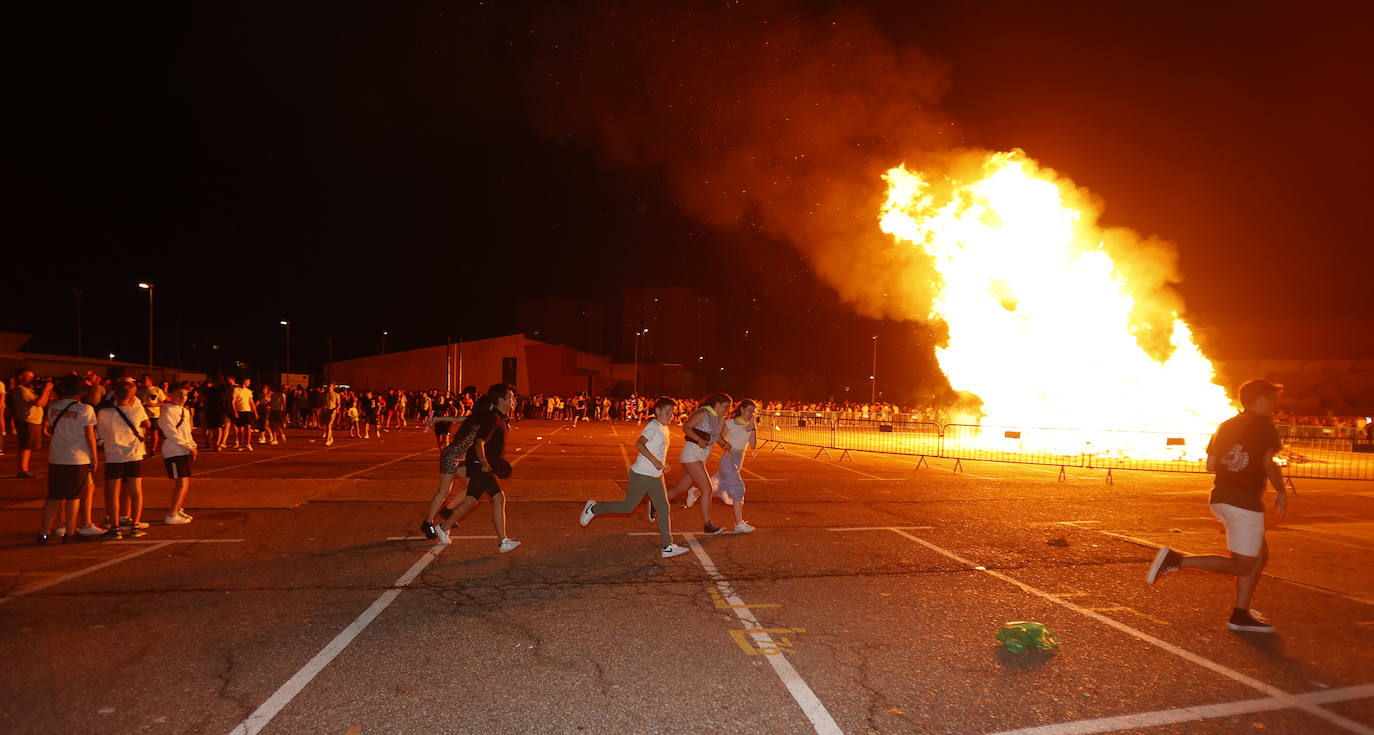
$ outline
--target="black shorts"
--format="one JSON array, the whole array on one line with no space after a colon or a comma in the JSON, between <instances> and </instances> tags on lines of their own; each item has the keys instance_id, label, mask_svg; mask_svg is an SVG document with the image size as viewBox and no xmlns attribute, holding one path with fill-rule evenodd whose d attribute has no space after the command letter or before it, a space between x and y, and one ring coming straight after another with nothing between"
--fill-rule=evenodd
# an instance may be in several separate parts
<instances>
[{"instance_id":1,"label":"black shorts","mask_svg":"<svg viewBox=\"0 0 1374 735\"><path fill-rule=\"evenodd\" d=\"M104 473L106 482L114 480L142 478L142 470L141 472L142 461L129 461L131 462L113 463L106 463Z\"/></svg>"},{"instance_id":2,"label":"black shorts","mask_svg":"<svg viewBox=\"0 0 1374 735\"><path fill-rule=\"evenodd\" d=\"M206 410L204 414L204 426L208 428L221 428L225 423L226 417L225 413L217 411Z\"/></svg>"},{"instance_id":3,"label":"black shorts","mask_svg":"<svg viewBox=\"0 0 1374 735\"><path fill-rule=\"evenodd\" d=\"M502 492L496 477L489 473L483 472L477 464L467 464L468 480L467 495L475 499L480 499L484 494L494 498L498 494Z\"/></svg>"},{"instance_id":4,"label":"black shorts","mask_svg":"<svg viewBox=\"0 0 1374 735\"><path fill-rule=\"evenodd\" d=\"M370 426L376 426L378 423L378 415L375 413L369 413L365 415L365 423Z\"/></svg>"},{"instance_id":5,"label":"black shorts","mask_svg":"<svg viewBox=\"0 0 1374 735\"><path fill-rule=\"evenodd\" d=\"M268 424L275 427L281 426L283 422L283 412L272 410L268 416Z\"/></svg>"},{"instance_id":6,"label":"black shorts","mask_svg":"<svg viewBox=\"0 0 1374 735\"><path fill-rule=\"evenodd\" d=\"M319 421L323 427L332 423L337 409L324 408L319 410Z\"/></svg>"},{"instance_id":7,"label":"black shorts","mask_svg":"<svg viewBox=\"0 0 1374 735\"><path fill-rule=\"evenodd\" d=\"M23 450L38 450L41 444L42 428L42 424L34 424L23 422L17 423L18 443L18 449Z\"/></svg>"},{"instance_id":8,"label":"black shorts","mask_svg":"<svg viewBox=\"0 0 1374 735\"><path fill-rule=\"evenodd\" d=\"M92 465L70 465L48 464L49 473L47 498L51 500L74 500L78 498L90 479L93 469Z\"/></svg>"},{"instance_id":9,"label":"black shorts","mask_svg":"<svg viewBox=\"0 0 1374 735\"><path fill-rule=\"evenodd\" d=\"M189 478L192 474L191 469L191 456L188 454L164 458L164 463L167 473L169 479Z\"/></svg>"},{"instance_id":10,"label":"black shorts","mask_svg":"<svg viewBox=\"0 0 1374 735\"><path fill-rule=\"evenodd\" d=\"M239 411L234 418L234 425L238 427L248 427L252 425L253 419L253 413L250 411Z\"/></svg>"}]
</instances>

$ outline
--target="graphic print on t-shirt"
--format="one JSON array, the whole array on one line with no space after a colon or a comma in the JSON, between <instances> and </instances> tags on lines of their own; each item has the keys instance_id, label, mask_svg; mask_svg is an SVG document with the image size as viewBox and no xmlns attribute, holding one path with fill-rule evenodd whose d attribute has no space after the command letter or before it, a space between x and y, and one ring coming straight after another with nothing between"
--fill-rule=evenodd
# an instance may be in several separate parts
<instances>
[{"instance_id":1,"label":"graphic print on t-shirt","mask_svg":"<svg viewBox=\"0 0 1374 735\"><path fill-rule=\"evenodd\" d=\"M1249 465L1249 456L1242 444L1234 444L1221 459L1222 464L1229 472L1239 472Z\"/></svg>"}]
</instances>

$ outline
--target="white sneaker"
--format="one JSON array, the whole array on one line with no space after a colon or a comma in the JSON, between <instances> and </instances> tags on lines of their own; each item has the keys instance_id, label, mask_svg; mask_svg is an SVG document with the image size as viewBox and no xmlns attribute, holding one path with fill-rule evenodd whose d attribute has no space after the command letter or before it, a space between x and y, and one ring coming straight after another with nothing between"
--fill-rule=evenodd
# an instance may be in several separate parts
<instances>
[{"instance_id":1,"label":"white sneaker","mask_svg":"<svg viewBox=\"0 0 1374 735\"><path fill-rule=\"evenodd\" d=\"M275 439L271 441L268 443L272 446L276 446L280 443Z\"/></svg>"},{"instance_id":2,"label":"white sneaker","mask_svg":"<svg viewBox=\"0 0 1374 735\"><path fill-rule=\"evenodd\" d=\"M684 507L689 508L696 504L700 496L700 490L694 486L689 489L686 503Z\"/></svg>"},{"instance_id":3,"label":"white sneaker","mask_svg":"<svg viewBox=\"0 0 1374 735\"><path fill-rule=\"evenodd\" d=\"M752 533L756 528L744 521L740 521L734 525L733 531L738 534L743 534Z\"/></svg>"},{"instance_id":4,"label":"white sneaker","mask_svg":"<svg viewBox=\"0 0 1374 735\"><path fill-rule=\"evenodd\" d=\"M189 521L193 520L193 516L186 512L184 508L177 511L177 515Z\"/></svg>"},{"instance_id":5,"label":"white sneaker","mask_svg":"<svg viewBox=\"0 0 1374 735\"><path fill-rule=\"evenodd\" d=\"M170 514L164 517L164 524L169 525L182 525L191 523L192 519L186 516Z\"/></svg>"},{"instance_id":6,"label":"white sneaker","mask_svg":"<svg viewBox=\"0 0 1374 735\"><path fill-rule=\"evenodd\" d=\"M521 545L521 542L508 538L504 538L498 548L499 553L508 553Z\"/></svg>"},{"instance_id":7,"label":"white sneaker","mask_svg":"<svg viewBox=\"0 0 1374 735\"><path fill-rule=\"evenodd\" d=\"M580 518L580 525L584 527L588 525L595 516L593 509L596 504L594 500L587 500L581 513Z\"/></svg>"},{"instance_id":8,"label":"white sneaker","mask_svg":"<svg viewBox=\"0 0 1374 735\"><path fill-rule=\"evenodd\" d=\"M248 452L252 452L254 451L253 447L251 443L244 446L244 450Z\"/></svg>"},{"instance_id":9,"label":"white sneaker","mask_svg":"<svg viewBox=\"0 0 1374 735\"><path fill-rule=\"evenodd\" d=\"M437 540L439 545L447 545L451 543L450 535L450 531L443 528L441 524L434 526Z\"/></svg>"},{"instance_id":10,"label":"white sneaker","mask_svg":"<svg viewBox=\"0 0 1374 735\"><path fill-rule=\"evenodd\" d=\"M669 558L681 555L686 553L690 550L685 547L674 544L671 544L661 549L661 558Z\"/></svg>"},{"instance_id":11,"label":"white sneaker","mask_svg":"<svg viewBox=\"0 0 1374 735\"><path fill-rule=\"evenodd\" d=\"M104 528L91 524L77 529L76 534L83 536L98 536L106 532Z\"/></svg>"},{"instance_id":12,"label":"white sneaker","mask_svg":"<svg viewBox=\"0 0 1374 735\"><path fill-rule=\"evenodd\" d=\"M334 442L333 438L330 438L324 442L325 447L326 446L331 446Z\"/></svg>"}]
</instances>

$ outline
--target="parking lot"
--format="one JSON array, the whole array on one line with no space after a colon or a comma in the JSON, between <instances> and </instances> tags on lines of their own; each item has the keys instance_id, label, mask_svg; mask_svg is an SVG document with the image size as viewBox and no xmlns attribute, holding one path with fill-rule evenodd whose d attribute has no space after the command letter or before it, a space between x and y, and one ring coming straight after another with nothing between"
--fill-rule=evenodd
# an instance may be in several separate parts
<instances>
[{"instance_id":1,"label":"parking lot","mask_svg":"<svg viewBox=\"0 0 1374 735\"><path fill-rule=\"evenodd\" d=\"M170 487L156 459L145 465L148 535L124 541L34 545L45 479L0 481L0 654L9 664L0 671L0 719L6 732L201 733L807 733L1374 732L1374 483L1299 480L1287 519L1269 532L1272 560L1254 603L1279 627L1276 635L1232 633L1224 626L1234 600L1230 579L1185 571L1146 586L1145 571L1159 544L1194 553L1225 553L1225 536L1207 508L1208 477L1118 471L1109 485L1100 471L992 463L935 461L852 452L844 461L800 447L765 450L746 462L748 535L702 536L699 509L673 509L673 531L693 553L662 560L644 512L577 525L583 501L620 499L637 431L634 425L525 421L511 434L508 525L521 548L500 555L486 502L460 524L449 547L421 538L417 527L437 483L437 452L429 432L411 429L368 441L342 437L329 449L295 431L286 445L244 453L201 453L186 506L196 520L185 527L158 524ZM1061 640L1054 651L1008 652L993 636L1005 621L1044 622ZM732 510L716 502L711 518L729 529Z\"/></svg>"}]
</instances>

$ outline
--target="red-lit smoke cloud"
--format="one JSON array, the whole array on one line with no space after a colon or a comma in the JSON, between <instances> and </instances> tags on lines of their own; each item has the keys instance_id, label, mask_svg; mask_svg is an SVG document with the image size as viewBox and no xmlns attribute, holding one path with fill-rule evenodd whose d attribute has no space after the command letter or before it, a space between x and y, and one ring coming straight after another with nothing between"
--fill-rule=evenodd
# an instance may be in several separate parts
<instances>
[{"instance_id":1,"label":"red-lit smoke cloud","mask_svg":"<svg viewBox=\"0 0 1374 735\"><path fill-rule=\"evenodd\" d=\"M549 137L595 136L611 163L628 168L658 168L667 174L685 212L713 226L725 229L756 224L800 249L818 275L867 316L905 319L924 318L929 312L934 273L920 249L895 247L874 222L886 189L880 174L899 161L920 166L920 156L949 148L957 133L937 104L948 83L943 64L914 48L894 45L865 17L845 10L821 16L780 10L774 5L715 4L707 8L655 9L652 4L626 3L552 11L533 31L540 52L530 68L531 114Z\"/></svg>"}]
</instances>

